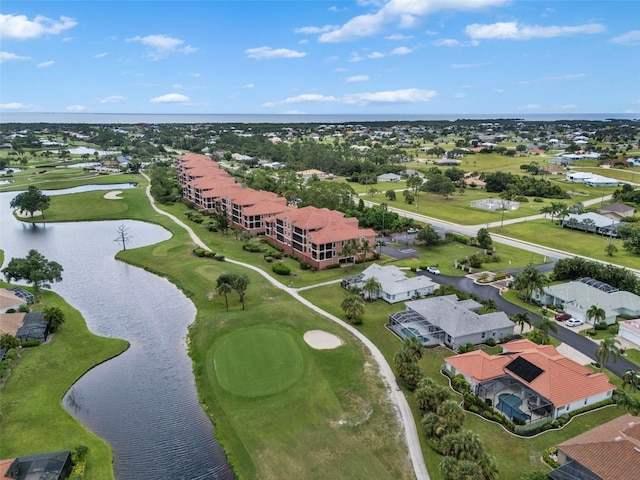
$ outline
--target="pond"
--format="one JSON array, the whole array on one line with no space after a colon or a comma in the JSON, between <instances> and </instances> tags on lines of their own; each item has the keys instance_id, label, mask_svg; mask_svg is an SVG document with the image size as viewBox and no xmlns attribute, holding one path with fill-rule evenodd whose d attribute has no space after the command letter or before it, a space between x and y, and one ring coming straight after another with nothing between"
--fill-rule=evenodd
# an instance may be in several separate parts
<instances>
[{"instance_id":1,"label":"pond","mask_svg":"<svg viewBox=\"0 0 640 480\"><path fill-rule=\"evenodd\" d=\"M156 243L170 238L169 232L156 225L133 221L78 222L31 226L18 221L13 216L8 204L17 192L0 193L0 227L2 234L0 247L5 251L5 258L23 257L32 248L64 266L63 280L52 288L83 314L91 331L100 335L126 339L131 345L125 353L89 371L68 391L63 400L64 407L82 423L109 443L113 449L116 478L130 480L173 479L230 479L234 476L222 449L216 440L212 424L199 403L185 340L188 326L195 318L195 307L185 295L167 280L113 259L119 248L115 240L119 225L125 225L132 237L130 248ZM121 184L78 187L82 192L91 189L122 189Z\"/></svg>"}]
</instances>

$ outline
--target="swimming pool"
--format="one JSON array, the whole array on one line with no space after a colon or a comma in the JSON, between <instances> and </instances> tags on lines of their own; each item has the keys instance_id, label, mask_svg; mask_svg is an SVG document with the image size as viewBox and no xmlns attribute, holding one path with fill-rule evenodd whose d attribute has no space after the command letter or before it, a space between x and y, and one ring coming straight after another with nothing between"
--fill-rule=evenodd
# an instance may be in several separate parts
<instances>
[{"instance_id":1,"label":"swimming pool","mask_svg":"<svg viewBox=\"0 0 640 480\"><path fill-rule=\"evenodd\" d=\"M519 408L523 401L523 400L516 395L507 393L499 394L499 401L496 408L503 413L508 417L512 419L518 418L525 421L529 421L531 417L527 414L523 412Z\"/></svg>"}]
</instances>

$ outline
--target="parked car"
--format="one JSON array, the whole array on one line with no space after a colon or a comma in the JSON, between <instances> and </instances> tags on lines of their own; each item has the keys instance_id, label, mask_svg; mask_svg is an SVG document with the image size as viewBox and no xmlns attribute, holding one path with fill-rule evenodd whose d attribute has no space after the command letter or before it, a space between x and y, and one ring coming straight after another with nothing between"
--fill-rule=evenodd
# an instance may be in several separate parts
<instances>
[{"instance_id":1,"label":"parked car","mask_svg":"<svg viewBox=\"0 0 640 480\"><path fill-rule=\"evenodd\" d=\"M419 232L419 229L417 228L409 228L407 231L408 234L415 234Z\"/></svg>"},{"instance_id":2,"label":"parked car","mask_svg":"<svg viewBox=\"0 0 640 480\"><path fill-rule=\"evenodd\" d=\"M572 318L570 314L566 313L559 313L555 315L555 319L558 321L564 321L568 320Z\"/></svg>"},{"instance_id":3,"label":"parked car","mask_svg":"<svg viewBox=\"0 0 640 480\"><path fill-rule=\"evenodd\" d=\"M571 319L567 320L565 324L570 327L578 326L583 325L584 322L582 320L574 318L569 318Z\"/></svg>"},{"instance_id":4,"label":"parked car","mask_svg":"<svg viewBox=\"0 0 640 480\"><path fill-rule=\"evenodd\" d=\"M438 275L441 273L437 267L433 266L428 266L426 270L430 273L433 274Z\"/></svg>"}]
</instances>

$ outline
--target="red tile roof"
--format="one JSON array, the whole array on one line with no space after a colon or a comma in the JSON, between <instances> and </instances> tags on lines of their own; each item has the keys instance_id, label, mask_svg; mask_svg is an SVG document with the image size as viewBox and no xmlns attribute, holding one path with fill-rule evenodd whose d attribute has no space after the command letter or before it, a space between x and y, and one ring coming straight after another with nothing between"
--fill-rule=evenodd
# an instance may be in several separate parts
<instances>
[{"instance_id":1,"label":"red tile roof","mask_svg":"<svg viewBox=\"0 0 640 480\"><path fill-rule=\"evenodd\" d=\"M495 355L491 356L480 350L449 357L445 361L474 381L474 383L479 383L505 375L510 375L527 385L535 391L549 400L557 407L563 406L602 393L615 390L615 386L609 383L607 376L602 373L594 373L589 369L559 354L553 346L529 345L533 342L519 340L502 345L509 354ZM506 365L519 356L520 357L541 369L542 373L530 382L505 369Z\"/></svg>"}]
</instances>

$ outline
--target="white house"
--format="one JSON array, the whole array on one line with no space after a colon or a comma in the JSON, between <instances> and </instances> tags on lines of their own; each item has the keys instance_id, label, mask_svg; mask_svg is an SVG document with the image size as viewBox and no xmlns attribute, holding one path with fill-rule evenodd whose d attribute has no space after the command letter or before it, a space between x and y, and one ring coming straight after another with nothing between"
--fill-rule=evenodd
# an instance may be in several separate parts
<instances>
[{"instance_id":1,"label":"white house","mask_svg":"<svg viewBox=\"0 0 640 480\"><path fill-rule=\"evenodd\" d=\"M432 281L429 277L423 276L408 277L406 272L395 266L381 266L377 264L372 264L360 274L346 278L342 283L343 287L349 289L355 286L361 289L369 278L374 277L381 285L376 298L381 298L391 304L433 294L438 285Z\"/></svg>"},{"instance_id":2,"label":"white house","mask_svg":"<svg viewBox=\"0 0 640 480\"><path fill-rule=\"evenodd\" d=\"M400 181L402 177L401 176L394 173L386 173L378 176L377 179L380 182L398 182Z\"/></svg>"},{"instance_id":3,"label":"white house","mask_svg":"<svg viewBox=\"0 0 640 480\"><path fill-rule=\"evenodd\" d=\"M635 319L626 321L619 322L619 336L635 344L640 348L640 319Z\"/></svg>"},{"instance_id":4,"label":"white house","mask_svg":"<svg viewBox=\"0 0 640 480\"><path fill-rule=\"evenodd\" d=\"M595 305L604 310L606 315L604 321L609 324L614 324L618 315L627 315L640 317L640 296L626 291L621 291L609 285L590 278L586 277L581 280L545 287L542 294L534 292L532 297L545 305L562 305L566 313L570 313L573 317L588 322L586 313L591 306Z\"/></svg>"}]
</instances>

